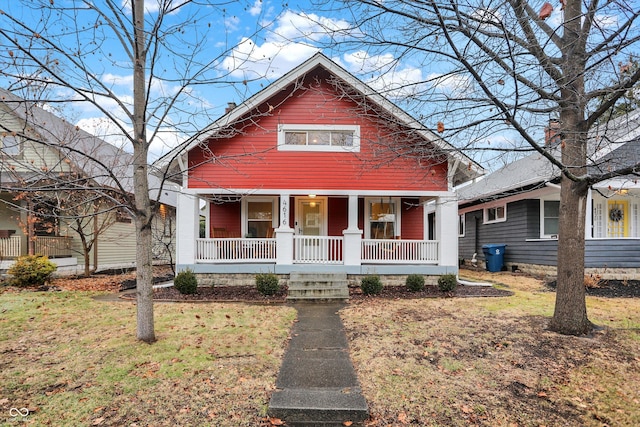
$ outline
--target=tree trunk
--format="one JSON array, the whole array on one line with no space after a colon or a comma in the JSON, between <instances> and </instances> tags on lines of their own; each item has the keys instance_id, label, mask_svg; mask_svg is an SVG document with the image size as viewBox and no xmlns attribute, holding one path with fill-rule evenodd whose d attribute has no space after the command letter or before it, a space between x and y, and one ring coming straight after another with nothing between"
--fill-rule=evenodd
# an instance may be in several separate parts
<instances>
[{"instance_id":1,"label":"tree trunk","mask_svg":"<svg viewBox=\"0 0 640 427\"><path fill-rule=\"evenodd\" d=\"M562 63L563 79L561 87L560 116L562 162L566 167L561 179L561 191L557 263L558 267L556 298L554 314L549 326L551 330L567 335L582 335L591 332L593 326L587 318L584 279L586 201L589 186L578 178L586 176L588 130L584 119L586 109L584 75L586 57L581 27L582 5L579 0L572 0L566 3L562 49L563 59ZM574 180L569 179L568 174L574 175Z\"/></svg>"},{"instance_id":2,"label":"tree trunk","mask_svg":"<svg viewBox=\"0 0 640 427\"><path fill-rule=\"evenodd\" d=\"M585 238L586 200L588 192L588 187L581 183L576 183L563 176L562 178L559 223L559 232L557 263L558 267L556 297L554 313L549 326L551 330L568 335L581 335L588 334L594 328L587 315L585 296L584 273Z\"/></svg>"},{"instance_id":3,"label":"tree trunk","mask_svg":"<svg viewBox=\"0 0 640 427\"><path fill-rule=\"evenodd\" d=\"M136 248L137 292L137 338L145 342L150 343L155 341L153 300L152 261L152 236L151 223L152 217L148 183L148 144L146 138L146 82L145 75L146 59L144 25L144 0L133 0L132 8L133 14L135 53L133 90L134 94L134 118L133 122L134 132L133 152L134 157L133 172L135 202Z\"/></svg>"}]
</instances>

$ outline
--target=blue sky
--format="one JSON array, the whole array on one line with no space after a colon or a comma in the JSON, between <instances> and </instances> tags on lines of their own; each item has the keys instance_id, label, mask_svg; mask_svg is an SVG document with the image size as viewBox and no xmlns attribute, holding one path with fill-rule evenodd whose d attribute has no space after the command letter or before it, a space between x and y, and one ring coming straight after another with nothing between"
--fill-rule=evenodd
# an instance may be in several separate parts
<instances>
[{"instance_id":1,"label":"blue sky","mask_svg":"<svg viewBox=\"0 0 640 427\"><path fill-rule=\"evenodd\" d=\"M193 85L183 103L179 105L181 113L173 113L152 144L152 157L158 156L223 114L228 102L240 103L320 50L349 71L402 106L401 100L408 90L420 90L426 88L453 93L466 90L471 83L460 77L439 78L444 67L439 63L412 65L410 56L397 63L392 53L373 55L353 44L346 50L328 50L333 38L339 40L351 24L339 11L316 12L309 1L290 1L284 6L279 1L246 0L226 2L219 8L187 5L166 16L165 27L175 31L169 40L169 48L181 53L193 51L199 63L212 62L203 79L217 81L213 84ZM65 7L84 4L77 0L54 0L53 20L44 25L38 21L40 12L50 7L50 0L10 1L3 9L43 34L48 30L66 31L73 36L63 39L80 52L79 59L95 73L100 84L112 91L124 105L131 105L132 69L121 46L100 20L87 11L76 12ZM126 116L113 99L99 99L100 111L87 103L76 103L62 112L69 119L86 130L115 143L123 140L117 134L130 129ZM175 59L170 50L165 50L159 69L162 79L154 82L150 95L153 100L174 92L181 84L173 79L188 67ZM144 0L150 18L157 16L157 0ZM119 128L105 119L105 111L118 119ZM72 96L68 91L59 90L55 95L62 99ZM123 5L128 16L127 0L114 0L119 5ZM508 138L503 135L495 135L495 142L503 142ZM436 128L436 122L431 123L427 118L424 125ZM80 25L80 37L76 37L75 23ZM551 19L559 19L561 14L554 12ZM95 0L95 4L104 5L104 0Z\"/></svg>"}]
</instances>

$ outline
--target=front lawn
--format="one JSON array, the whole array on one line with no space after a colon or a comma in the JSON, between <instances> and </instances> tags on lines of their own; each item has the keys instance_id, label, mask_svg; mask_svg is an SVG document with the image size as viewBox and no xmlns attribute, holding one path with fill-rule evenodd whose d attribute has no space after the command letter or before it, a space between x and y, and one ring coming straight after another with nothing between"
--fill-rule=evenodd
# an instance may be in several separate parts
<instances>
[{"instance_id":1,"label":"front lawn","mask_svg":"<svg viewBox=\"0 0 640 427\"><path fill-rule=\"evenodd\" d=\"M371 299L353 304L341 312L350 342L351 355L372 414L371 426L400 426L409 425L432 426L640 426L640 299L614 299L587 297L590 320L607 328L591 337L569 337L546 331L547 320L552 315L555 295L538 280L507 273L463 272L473 279L506 283L515 296L495 298L467 298L400 300Z\"/></svg>"},{"instance_id":2,"label":"front lawn","mask_svg":"<svg viewBox=\"0 0 640 427\"><path fill-rule=\"evenodd\" d=\"M257 426L264 416L284 350L288 333L296 311L283 306L253 306L241 304L155 304L157 342L150 345L135 340L135 304L128 302L111 302L95 301L88 292L8 292L0 295L0 425L15 425L20 420L32 425L159 426ZM29 415L20 414L11 408L27 408Z\"/></svg>"}]
</instances>

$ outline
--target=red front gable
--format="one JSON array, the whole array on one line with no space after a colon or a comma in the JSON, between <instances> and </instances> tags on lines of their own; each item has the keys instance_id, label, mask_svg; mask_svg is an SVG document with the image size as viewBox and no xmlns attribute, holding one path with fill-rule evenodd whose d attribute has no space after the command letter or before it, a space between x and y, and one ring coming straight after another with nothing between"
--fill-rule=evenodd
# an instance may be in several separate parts
<instances>
[{"instance_id":1,"label":"red front gable","mask_svg":"<svg viewBox=\"0 0 640 427\"><path fill-rule=\"evenodd\" d=\"M403 130L395 129L381 118L380 110L374 105L362 106L328 83L333 75L320 67L305 76L304 85L290 86L255 109L252 116L236 124L237 134L229 138L213 138L208 140L205 149L198 145L189 152L188 188L255 189L293 189L408 191L447 191L447 161L445 156L425 140ZM360 152L328 152L282 151L278 149L278 130L280 125L358 125L360 132ZM417 144L425 145L419 157L412 148Z\"/></svg>"}]
</instances>

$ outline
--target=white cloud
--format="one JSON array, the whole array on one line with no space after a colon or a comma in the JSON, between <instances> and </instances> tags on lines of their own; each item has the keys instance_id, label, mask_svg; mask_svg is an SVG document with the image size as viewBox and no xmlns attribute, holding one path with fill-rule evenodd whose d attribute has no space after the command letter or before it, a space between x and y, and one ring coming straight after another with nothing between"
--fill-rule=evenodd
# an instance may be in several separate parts
<instances>
[{"instance_id":1,"label":"white cloud","mask_svg":"<svg viewBox=\"0 0 640 427\"><path fill-rule=\"evenodd\" d=\"M424 82L425 78L421 69L416 67L401 64L392 54L388 53L380 55L371 55L363 50L343 55L344 66L352 73L356 75L363 75L366 83L378 92L388 98L405 98L410 97L423 90Z\"/></svg>"},{"instance_id":2,"label":"white cloud","mask_svg":"<svg viewBox=\"0 0 640 427\"><path fill-rule=\"evenodd\" d=\"M132 152L132 147L127 135L123 134L123 127L128 135L132 135L133 129L122 122L115 123L107 118L101 117L87 117L78 121L76 125L87 132L115 146L123 149L128 152ZM179 133L174 127L168 126L163 126L157 133L151 143L149 150L149 162L154 161L181 143L185 141L185 136ZM147 135L152 135L153 129L147 129Z\"/></svg>"},{"instance_id":3,"label":"white cloud","mask_svg":"<svg viewBox=\"0 0 640 427\"><path fill-rule=\"evenodd\" d=\"M161 2L157 0L144 0L144 6L145 12L150 13L155 13L159 12ZM127 13L131 13L132 8L131 7L131 0L122 0L121 5L126 9ZM174 1L172 0L169 3L173 5ZM176 11L171 13L177 13L177 9Z\"/></svg>"},{"instance_id":4,"label":"white cloud","mask_svg":"<svg viewBox=\"0 0 640 427\"><path fill-rule=\"evenodd\" d=\"M108 73L102 76L101 81L108 86L126 86L132 88L133 86L133 74L127 75L119 75Z\"/></svg>"},{"instance_id":5,"label":"white cloud","mask_svg":"<svg viewBox=\"0 0 640 427\"><path fill-rule=\"evenodd\" d=\"M259 15L261 13L263 4L262 5L262 0L256 0L254 4L249 9L249 11L250 15L255 16Z\"/></svg>"},{"instance_id":6,"label":"white cloud","mask_svg":"<svg viewBox=\"0 0 640 427\"><path fill-rule=\"evenodd\" d=\"M475 89L470 76L445 74L437 74L433 73L428 75L426 81L430 83L431 86L441 91L442 92L454 97L467 95Z\"/></svg>"},{"instance_id":7,"label":"white cloud","mask_svg":"<svg viewBox=\"0 0 640 427\"><path fill-rule=\"evenodd\" d=\"M273 78L279 77L311 56L320 49L314 44L326 38L331 34L346 32L350 25L345 21L321 17L315 14L297 13L286 11L275 21L273 29L261 44L256 44L254 40L243 38L240 42L222 62L223 68L233 76L247 79L264 77Z\"/></svg>"}]
</instances>

